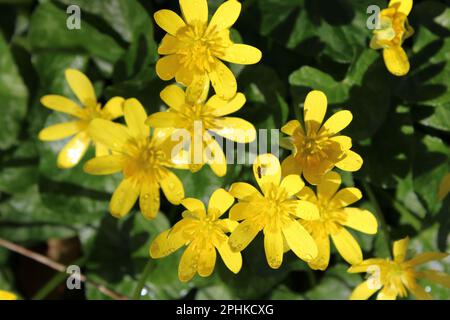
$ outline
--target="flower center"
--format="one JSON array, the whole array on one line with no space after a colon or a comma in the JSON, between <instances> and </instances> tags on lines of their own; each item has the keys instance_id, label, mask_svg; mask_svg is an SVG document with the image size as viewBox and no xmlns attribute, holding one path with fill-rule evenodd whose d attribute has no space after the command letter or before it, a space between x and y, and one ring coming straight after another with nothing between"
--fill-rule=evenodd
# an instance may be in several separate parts
<instances>
[{"instance_id":1,"label":"flower center","mask_svg":"<svg viewBox=\"0 0 450 320\"><path fill-rule=\"evenodd\" d=\"M392 8L389 8L382 11L380 15L381 21L381 29L374 31L375 38L379 45L385 48L402 45L403 41L407 38L412 35L412 29L409 25L407 18L403 13L397 12L392 10Z\"/></svg>"},{"instance_id":2,"label":"flower center","mask_svg":"<svg viewBox=\"0 0 450 320\"><path fill-rule=\"evenodd\" d=\"M206 105L202 104L198 104L193 106L187 105L184 107L185 112L181 115L185 120L187 124L187 130L199 129L206 130L216 127L214 122L215 118L208 109Z\"/></svg>"}]
</instances>

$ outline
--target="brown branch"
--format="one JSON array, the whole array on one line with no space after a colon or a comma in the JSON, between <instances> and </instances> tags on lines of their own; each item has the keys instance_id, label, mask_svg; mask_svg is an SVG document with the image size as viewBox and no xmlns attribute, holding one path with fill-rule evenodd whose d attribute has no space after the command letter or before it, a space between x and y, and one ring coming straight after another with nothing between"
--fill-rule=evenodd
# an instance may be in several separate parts
<instances>
[{"instance_id":1,"label":"brown branch","mask_svg":"<svg viewBox=\"0 0 450 320\"><path fill-rule=\"evenodd\" d=\"M0 239L0 246L29 258L59 272L65 273L68 267L59 263L45 256L38 253L32 251L26 248L1 238ZM113 299L118 300L128 300L129 298L124 296L109 289L103 285L93 280L89 279L84 275L80 273L80 280L89 284L95 287L99 291Z\"/></svg>"}]
</instances>

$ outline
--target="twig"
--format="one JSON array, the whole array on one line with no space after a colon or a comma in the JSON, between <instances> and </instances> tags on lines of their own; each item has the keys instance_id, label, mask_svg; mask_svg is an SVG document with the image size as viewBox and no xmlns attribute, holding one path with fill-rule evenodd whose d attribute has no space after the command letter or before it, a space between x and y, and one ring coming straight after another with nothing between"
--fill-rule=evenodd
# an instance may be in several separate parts
<instances>
[{"instance_id":1,"label":"twig","mask_svg":"<svg viewBox=\"0 0 450 320\"><path fill-rule=\"evenodd\" d=\"M65 273L68 267L55 261L54 261L47 257L38 253L32 251L26 248L1 238L0 239L0 246L29 258L33 260L49 267L50 268L60 272ZM95 287L99 291L113 299L118 300L128 300L129 298L122 295L113 291L91 279L89 279L84 275L80 273L80 280L89 284Z\"/></svg>"}]
</instances>

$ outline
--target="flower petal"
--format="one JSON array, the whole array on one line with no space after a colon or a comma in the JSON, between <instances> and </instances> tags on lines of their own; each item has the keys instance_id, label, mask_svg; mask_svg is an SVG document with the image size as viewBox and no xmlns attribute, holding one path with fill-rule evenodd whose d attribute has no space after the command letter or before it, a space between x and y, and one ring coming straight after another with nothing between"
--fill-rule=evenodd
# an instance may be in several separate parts
<instances>
[{"instance_id":1,"label":"flower petal","mask_svg":"<svg viewBox=\"0 0 450 320\"><path fill-rule=\"evenodd\" d=\"M344 208L343 211L346 215L346 219L343 225L347 226L364 233L369 234L377 234L378 225L377 221L374 215L370 211L357 208Z\"/></svg>"},{"instance_id":2,"label":"flower petal","mask_svg":"<svg viewBox=\"0 0 450 320\"><path fill-rule=\"evenodd\" d=\"M325 94L320 91L316 90L309 92L306 98L304 106L304 118L306 129L308 136L312 134L317 132L321 125L325 116L327 108L327 98Z\"/></svg>"},{"instance_id":3,"label":"flower petal","mask_svg":"<svg viewBox=\"0 0 450 320\"><path fill-rule=\"evenodd\" d=\"M232 184L229 191L231 195L232 195L236 198L241 200L244 199L248 199L248 200L261 197L260 193L256 188L251 185L247 183L239 182Z\"/></svg>"},{"instance_id":4,"label":"flower petal","mask_svg":"<svg viewBox=\"0 0 450 320\"><path fill-rule=\"evenodd\" d=\"M227 167L227 163L225 155L222 148L216 140L212 138L208 132L204 132L205 145L204 154L206 162L208 163L212 170L217 176L222 177L226 175Z\"/></svg>"},{"instance_id":5,"label":"flower petal","mask_svg":"<svg viewBox=\"0 0 450 320\"><path fill-rule=\"evenodd\" d=\"M264 245L266 258L269 265L272 269L277 269L281 266L283 259L283 237L281 231L266 231L265 229L264 236Z\"/></svg>"},{"instance_id":6,"label":"flower petal","mask_svg":"<svg viewBox=\"0 0 450 320\"><path fill-rule=\"evenodd\" d=\"M91 140L87 132L85 131L81 131L70 140L63 148L58 155L57 162L58 167L65 169L71 168L78 164L81 159L85 154L90 144Z\"/></svg>"},{"instance_id":7,"label":"flower petal","mask_svg":"<svg viewBox=\"0 0 450 320\"><path fill-rule=\"evenodd\" d=\"M83 109L77 104L71 100L65 97L57 95L47 95L42 97L40 101L42 105L52 110L65 113L79 118L83 111Z\"/></svg>"},{"instance_id":8,"label":"flower petal","mask_svg":"<svg viewBox=\"0 0 450 320\"><path fill-rule=\"evenodd\" d=\"M443 272L441 272L434 270L427 270L420 272L420 277L424 279L449 288L450 288L450 275Z\"/></svg>"},{"instance_id":9,"label":"flower petal","mask_svg":"<svg viewBox=\"0 0 450 320\"><path fill-rule=\"evenodd\" d=\"M284 189L289 197L294 195L298 193L305 185L305 184L299 175L289 175L284 178L283 178L279 187Z\"/></svg>"},{"instance_id":10,"label":"flower petal","mask_svg":"<svg viewBox=\"0 0 450 320\"><path fill-rule=\"evenodd\" d=\"M334 135L338 133L348 126L351 122L353 118L352 114L350 111L346 110L342 110L334 114L324 123L319 132L319 135L326 136L330 136Z\"/></svg>"},{"instance_id":11,"label":"flower petal","mask_svg":"<svg viewBox=\"0 0 450 320\"><path fill-rule=\"evenodd\" d=\"M344 171L354 172L359 170L363 164L363 160L360 155L349 149L346 153L346 157L342 160L341 161L336 163L336 167Z\"/></svg>"},{"instance_id":12,"label":"flower petal","mask_svg":"<svg viewBox=\"0 0 450 320\"><path fill-rule=\"evenodd\" d=\"M330 208L336 209L337 208L342 208L348 206L361 199L362 198L362 194L360 190L356 188L352 187L348 187L340 190L333 196L330 202Z\"/></svg>"},{"instance_id":13,"label":"flower petal","mask_svg":"<svg viewBox=\"0 0 450 320\"><path fill-rule=\"evenodd\" d=\"M182 238L182 233L177 233L175 234L171 233L171 228L159 234L152 242L149 251L151 257L154 259L162 258L167 256L177 250L181 247L187 242L183 236Z\"/></svg>"},{"instance_id":14,"label":"flower petal","mask_svg":"<svg viewBox=\"0 0 450 320\"><path fill-rule=\"evenodd\" d=\"M328 267L330 258L330 241L328 236L324 236L322 237L314 237L314 239L318 249L318 254L316 258L308 263L309 266L314 270L320 270L324 271Z\"/></svg>"},{"instance_id":15,"label":"flower petal","mask_svg":"<svg viewBox=\"0 0 450 320\"><path fill-rule=\"evenodd\" d=\"M325 174L331 170L334 166L334 163L325 159L318 163L306 163L303 169L303 175L307 181L311 184L315 185L320 184Z\"/></svg>"},{"instance_id":16,"label":"flower petal","mask_svg":"<svg viewBox=\"0 0 450 320\"><path fill-rule=\"evenodd\" d=\"M191 212L194 212L202 215L203 216L207 215L206 214L206 210L203 202L197 199L193 198L185 198L180 202L185 208Z\"/></svg>"},{"instance_id":17,"label":"flower petal","mask_svg":"<svg viewBox=\"0 0 450 320\"><path fill-rule=\"evenodd\" d=\"M219 56L220 59L231 63L245 65L249 65L258 63L262 57L262 52L258 49L252 46L243 44L234 44L229 47L225 49L224 53Z\"/></svg>"},{"instance_id":18,"label":"flower petal","mask_svg":"<svg viewBox=\"0 0 450 320\"><path fill-rule=\"evenodd\" d=\"M353 265L361 263L363 258L361 249L359 245L352 235L344 228L340 228L340 230L334 234L331 234L332 239L334 244L336 248L340 254L348 263Z\"/></svg>"},{"instance_id":19,"label":"flower petal","mask_svg":"<svg viewBox=\"0 0 450 320\"><path fill-rule=\"evenodd\" d=\"M86 127L86 123L81 121L75 121L71 122L67 122L54 125L45 128L39 132L39 139L42 141L54 141L63 139L73 135L85 129Z\"/></svg>"},{"instance_id":20,"label":"flower petal","mask_svg":"<svg viewBox=\"0 0 450 320\"><path fill-rule=\"evenodd\" d=\"M281 167L278 158L272 154L264 154L257 157L253 165L253 170L254 176L257 182L261 189L265 193L272 186L279 186L281 177Z\"/></svg>"},{"instance_id":21,"label":"flower petal","mask_svg":"<svg viewBox=\"0 0 450 320\"><path fill-rule=\"evenodd\" d=\"M176 35L178 31L186 25L182 18L177 14L170 10L164 9L156 12L154 15L155 22L165 31L170 34L174 36Z\"/></svg>"},{"instance_id":22,"label":"flower petal","mask_svg":"<svg viewBox=\"0 0 450 320\"><path fill-rule=\"evenodd\" d=\"M208 208L208 212L210 212L214 209L217 209L221 215L222 214L225 213L231 206L234 202L234 198L230 193L225 190L221 188L220 188L213 192L213 193L209 201ZM220 215L214 218L218 219Z\"/></svg>"},{"instance_id":23,"label":"flower petal","mask_svg":"<svg viewBox=\"0 0 450 320\"><path fill-rule=\"evenodd\" d=\"M230 99L236 95L237 89L237 84L236 79L232 71L223 63L219 60L216 59L215 64L213 68L209 73L209 77L217 95L224 99Z\"/></svg>"},{"instance_id":24,"label":"flower petal","mask_svg":"<svg viewBox=\"0 0 450 320\"><path fill-rule=\"evenodd\" d=\"M123 105L125 101L125 99L121 97L114 97L110 99L109 99L102 110L102 113L105 114L105 117L110 120L113 120L122 116L123 116Z\"/></svg>"},{"instance_id":25,"label":"flower petal","mask_svg":"<svg viewBox=\"0 0 450 320\"><path fill-rule=\"evenodd\" d=\"M410 68L410 64L406 53L403 48L399 46L387 48L383 49L383 56L386 66L390 73L396 76L403 76L408 73Z\"/></svg>"},{"instance_id":26,"label":"flower petal","mask_svg":"<svg viewBox=\"0 0 450 320\"><path fill-rule=\"evenodd\" d=\"M439 187L438 195L438 199L441 201L449 194L450 190L450 174L447 174L443 179Z\"/></svg>"},{"instance_id":27,"label":"flower petal","mask_svg":"<svg viewBox=\"0 0 450 320\"><path fill-rule=\"evenodd\" d=\"M213 246L211 242L206 242L202 249L201 249L198 262L198 271L199 275L203 277L207 277L211 275L214 269L216 260L216 250L214 246Z\"/></svg>"},{"instance_id":28,"label":"flower petal","mask_svg":"<svg viewBox=\"0 0 450 320\"><path fill-rule=\"evenodd\" d=\"M396 300L397 296L397 292L393 290L391 290L386 286L384 286L380 291L377 296L377 300Z\"/></svg>"},{"instance_id":29,"label":"flower petal","mask_svg":"<svg viewBox=\"0 0 450 320\"><path fill-rule=\"evenodd\" d=\"M309 262L316 258L318 254L318 249L316 244L313 238L301 224L298 221L292 220L290 222L283 226L282 230L286 240L289 246L294 253L301 259L307 262Z\"/></svg>"},{"instance_id":30,"label":"flower petal","mask_svg":"<svg viewBox=\"0 0 450 320\"><path fill-rule=\"evenodd\" d=\"M370 285L370 281L367 280L362 283L355 288L349 298L351 300L366 300L372 296L379 288L378 288L374 286Z\"/></svg>"},{"instance_id":31,"label":"flower petal","mask_svg":"<svg viewBox=\"0 0 450 320\"><path fill-rule=\"evenodd\" d=\"M234 25L238 18L240 14L242 5L237 1L225 1L216 11L213 16L210 22L208 29L209 30L213 28L218 32L222 30L227 29Z\"/></svg>"},{"instance_id":32,"label":"flower petal","mask_svg":"<svg viewBox=\"0 0 450 320\"><path fill-rule=\"evenodd\" d=\"M179 0L180 5L181 9L184 19L187 23L191 25L202 24L206 24L208 21L208 7L207 0Z\"/></svg>"},{"instance_id":33,"label":"flower petal","mask_svg":"<svg viewBox=\"0 0 450 320\"><path fill-rule=\"evenodd\" d=\"M160 205L160 193L159 186L153 181L143 181L140 192L139 203L140 209L144 217L148 219L154 219L157 215L159 211Z\"/></svg>"},{"instance_id":34,"label":"flower petal","mask_svg":"<svg viewBox=\"0 0 450 320\"><path fill-rule=\"evenodd\" d=\"M427 262L440 260L445 258L450 254L439 252L428 252L416 255L413 259L407 261L408 264L414 266L427 263Z\"/></svg>"},{"instance_id":35,"label":"flower petal","mask_svg":"<svg viewBox=\"0 0 450 320\"><path fill-rule=\"evenodd\" d=\"M306 220L316 220L320 218L319 210L317 206L313 203L308 201L302 200L295 200L293 201L297 204L295 212L291 214L293 214L297 217Z\"/></svg>"},{"instance_id":36,"label":"flower petal","mask_svg":"<svg viewBox=\"0 0 450 320\"><path fill-rule=\"evenodd\" d=\"M95 157L99 157L106 156L110 155L110 151L109 148L102 144L97 142L94 142L95 148Z\"/></svg>"},{"instance_id":37,"label":"flower petal","mask_svg":"<svg viewBox=\"0 0 450 320\"><path fill-rule=\"evenodd\" d=\"M126 100L124 104L124 108L125 120L131 134L132 135L137 138L144 137L148 137L150 133L150 129L146 124L145 126L145 121L147 117L147 113L142 105L137 99L132 98Z\"/></svg>"},{"instance_id":38,"label":"flower petal","mask_svg":"<svg viewBox=\"0 0 450 320\"><path fill-rule=\"evenodd\" d=\"M229 270L236 274L241 270L242 264L242 256L240 252L233 252L230 247L227 240L221 243L221 244L216 247L223 261Z\"/></svg>"},{"instance_id":39,"label":"flower petal","mask_svg":"<svg viewBox=\"0 0 450 320\"><path fill-rule=\"evenodd\" d=\"M159 182L162 189L168 201L173 204L178 205L184 197L184 189L183 184L179 178L175 174L169 170L163 170L165 171L162 176L161 180Z\"/></svg>"},{"instance_id":40,"label":"flower petal","mask_svg":"<svg viewBox=\"0 0 450 320\"><path fill-rule=\"evenodd\" d=\"M140 190L140 185L132 178L127 178L122 181L114 192L110 202L109 207L110 212L114 217L118 218L122 218L128 214L133 207L137 200L139 196Z\"/></svg>"},{"instance_id":41,"label":"flower petal","mask_svg":"<svg viewBox=\"0 0 450 320\"><path fill-rule=\"evenodd\" d=\"M122 146L131 138L129 130L126 126L106 120L102 119L93 119L88 128L88 132L94 141L102 144L113 150L117 151L121 151Z\"/></svg>"},{"instance_id":42,"label":"flower petal","mask_svg":"<svg viewBox=\"0 0 450 320\"><path fill-rule=\"evenodd\" d=\"M217 117L220 117L226 115L231 114L241 109L244 105L246 101L245 95L241 93L237 93L231 100L225 100L216 95L210 98L206 104L210 108L212 109L212 114Z\"/></svg>"},{"instance_id":43,"label":"flower petal","mask_svg":"<svg viewBox=\"0 0 450 320\"><path fill-rule=\"evenodd\" d=\"M413 0L391 0L389 4L389 7L398 6L397 9L397 11L402 13L408 16L413 6Z\"/></svg>"},{"instance_id":44,"label":"flower petal","mask_svg":"<svg viewBox=\"0 0 450 320\"><path fill-rule=\"evenodd\" d=\"M324 176L321 182L317 187L318 199L327 202L333 197L338 190L341 184L341 177L338 173L331 171L324 175Z\"/></svg>"},{"instance_id":45,"label":"flower petal","mask_svg":"<svg viewBox=\"0 0 450 320\"><path fill-rule=\"evenodd\" d=\"M232 233L229 238L229 243L231 250L235 252L239 252L245 249L252 240L254 239L261 229L261 225L252 219L248 219L241 223Z\"/></svg>"},{"instance_id":46,"label":"flower petal","mask_svg":"<svg viewBox=\"0 0 450 320\"><path fill-rule=\"evenodd\" d=\"M351 149L352 145L352 140L350 137L342 135L338 135L340 136L336 136L329 138L330 141L339 145L341 151L347 151Z\"/></svg>"},{"instance_id":47,"label":"flower petal","mask_svg":"<svg viewBox=\"0 0 450 320\"><path fill-rule=\"evenodd\" d=\"M169 55L177 53L179 50L183 49L186 45L187 44L181 41L176 37L170 34L166 34L163 38L159 47L158 48L158 54L161 55Z\"/></svg>"},{"instance_id":48,"label":"flower petal","mask_svg":"<svg viewBox=\"0 0 450 320\"><path fill-rule=\"evenodd\" d=\"M232 117L226 117L215 120L216 127L210 129L219 135L227 139L240 143L249 143L255 140L256 136L256 131L254 126L249 122L240 118Z\"/></svg>"},{"instance_id":49,"label":"flower petal","mask_svg":"<svg viewBox=\"0 0 450 320\"><path fill-rule=\"evenodd\" d=\"M293 155L290 155L283 160L281 165L282 169L282 175L285 176L293 174L296 174L301 175L302 173L302 167L299 162Z\"/></svg>"},{"instance_id":50,"label":"flower petal","mask_svg":"<svg viewBox=\"0 0 450 320\"><path fill-rule=\"evenodd\" d=\"M403 239L395 241L393 245L393 250L394 260L399 263L404 261L406 257L409 243L409 237L408 237L403 238Z\"/></svg>"},{"instance_id":51,"label":"flower petal","mask_svg":"<svg viewBox=\"0 0 450 320\"><path fill-rule=\"evenodd\" d=\"M173 79L181 67L180 59L181 57L182 56L175 54L172 55L164 56L157 61L156 68L157 75L163 80L166 81Z\"/></svg>"},{"instance_id":52,"label":"flower petal","mask_svg":"<svg viewBox=\"0 0 450 320\"><path fill-rule=\"evenodd\" d=\"M291 120L282 127L281 130L284 133L290 136L292 136L297 129L302 127L299 121L297 120Z\"/></svg>"},{"instance_id":53,"label":"flower petal","mask_svg":"<svg viewBox=\"0 0 450 320\"><path fill-rule=\"evenodd\" d=\"M230 210L229 215L230 219L237 221L245 220L245 219L249 218L254 215L254 211L251 209L255 207L250 203L246 202L239 202L232 206Z\"/></svg>"},{"instance_id":54,"label":"flower petal","mask_svg":"<svg viewBox=\"0 0 450 320\"><path fill-rule=\"evenodd\" d=\"M0 290L0 300L7 301L17 300L17 296L14 294L7 291Z\"/></svg>"},{"instance_id":55,"label":"flower petal","mask_svg":"<svg viewBox=\"0 0 450 320\"><path fill-rule=\"evenodd\" d=\"M85 74L75 69L67 69L65 72L65 76L68 83L71 89L77 97L83 106L93 107L97 107L97 100L94 88L91 82Z\"/></svg>"},{"instance_id":56,"label":"flower petal","mask_svg":"<svg viewBox=\"0 0 450 320\"><path fill-rule=\"evenodd\" d=\"M196 242L191 242L186 249L182 255L178 269L178 276L181 282L186 282L192 279L197 271L199 252Z\"/></svg>"},{"instance_id":57,"label":"flower petal","mask_svg":"<svg viewBox=\"0 0 450 320\"><path fill-rule=\"evenodd\" d=\"M299 199L308 201L314 203L315 203L318 201L315 193L310 187L305 187L296 195Z\"/></svg>"},{"instance_id":58,"label":"flower petal","mask_svg":"<svg viewBox=\"0 0 450 320\"><path fill-rule=\"evenodd\" d=\"M407 286L409 290L417 299L422 300L432 300L432 296L427 292L425 290L423 287L416 283L415 283L412 285Z\"/></svg>"},{"instance_id":59,"label":"flower petal","mask_svg":"<svg viewBox=\"0 0 450 320\"><path fill-rule=\"evenodd\" d=\"M160 94L161 99L166 103L169 107L181 112L184 109L182 109L186 102L185 93L179 86L175 85L169 85L162 90Z\"/></svg>"},{"instance_id":60,"label":"flower petal","mask_svg":"<svg viewBox=\"0 0 450 320\"><path fill-rule=\"evenodd\" d=\"M164 112L157 112L152 114L146 119L145 124L151 127L156 128L184 128L186 125L185 121L176 113L174 112L162 111Z\"/></svg>"},{"instance_id":61,"label":"flower petal","mask_svg":"<svg viewBox=\"0 0 450 320\"><path fill-rule=\"evenodd\" d=\"M106 175L113 174L119 172L123 169L124 159L123 155L109 155L93 158L86 162L83 168L85 172L94 175Z\"/></svg>"}]
</instances>

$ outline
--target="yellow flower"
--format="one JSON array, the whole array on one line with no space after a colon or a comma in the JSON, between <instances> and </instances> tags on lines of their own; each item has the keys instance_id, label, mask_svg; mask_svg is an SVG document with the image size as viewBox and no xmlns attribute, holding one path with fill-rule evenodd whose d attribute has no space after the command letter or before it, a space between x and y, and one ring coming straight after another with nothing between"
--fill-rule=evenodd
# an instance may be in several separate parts
<instances>
[{"instance_id":1,"label":"yellow flower","mask_svg":"<svg viewBox=\"0 0 450 320\"><path fill-rule=\"evenodd\" d=\"M290 136L287 140L287 147L293 151L292 155L288 156L282 163L283 175L294 174L303 174L306 180L312 184L319 184L324 174L332 170L335 166L342 170L351 172L359 170L363 162L362 158L356 153L351 150L352 144L351 138L338 133L348 126L352 120L352 116L351 112L346 110L340 111L334 114L322 125L327 109L327 99L324 93L320 91L311 91L306 98L304 106L304 117L305 127L304 129L298 120L289 121L286 125L281 128L282 132Z\"/></svg>"},{"instance_id":2,"label":"yellow flower","mask_svg":"<svg viewBox=\"0 0 450 320\"><path fill-rule=\"evenodd\" d=\"M246 45L233 43L230 38L230 29L239 17L241 9L241 4L235 0L226 1L219 7L208 24L208 7L207 0L179 0L180 6L183 15L183 19L173 11L167 10L161 10L155 13L154 17L157 24L167 32L158 50L159 54L166 55L157 62L156 70L159 77L163 80L170 80L175 77L177 82L187 86L191 90L199 94L203 91L205 86L211 82L217 94L222 98L229 99L236 95L237 85L235 77L231 71L221 60L232 63L245 65L254 64L260 61L262 55L259 49Z\"/></svg>"},{"instance_id":3,"label":"yellow flower","mask_svg":"<svg viewBox=\"0 0 450 320\"><path fill-rule=\"evenodd\" d=\"M438 199L442 201L447 196L450 191L450 173L443 178L443 179L439 187L438 195Z\"/></svg>"},{"instance_id":4,"label":"yellow flower","mask_svg":"<svg viewBox=\"0 0 450 320\"><path fill-rule=\"evenodd\" d=\"M233 273L238 273L242 266L242 257L240 253L232 252L228 243L228 237L226 233L232 232L238 224L238 223L229 219L219 219L234 202L234 198L224 189L217 189L212 195L209 202L207 212L203 203L199 200L192 198L186 198L181 203L187 209L183 213L183 219L177 223L170 229L165 231L158 235L152 243L150 249L150 256L153 258L161 258L169 255L183 246L187 246L181 258L178 271L179 279L184 282L191 280L197 272L201 277L207 277L211 275L214 269L216 258L216 248L225 264Z\"/></svg>"},{"instance_id":5,"label":"yellow flower","mask_svg":"<svg viewBox=\"0 0 450 320\"><path fill-rule=\"evenodd\" d=\"M401 76L405 75L409 72L410 66L407 54L402 47L403 42L408 38L412 36L414 32L413 28L409 25L407 17L412 9L413 4L413 0L391 0L388 8L381 11L379 16L380 22L380 29L375 30L370 45L371 49L383 49L383 56L386 66L391 73L397 76Z\"/></svg>"},{"instance_id":6,"label":"yellow flower","mask_svg":"<svg viewBox=\"0 0 450 320\"><path fill-rule=\"evenodd\" d=\"M230 219L243 222L232 232L229 241L232 250L238 252L244 250L260 231L264 231L264 244L267 261L271 268L276 269L280 267L282 263L284 251L291 249L301 260L312 261L317 255L317 247L313 239L297 219L313 220L319 218L318 208L310 202L293 199L294 195L305 186L299 175L290 175L281 180L281 168L278 160L273 154L265 154L257 157L253 166L254 175L259 186L263 192L262 194L250 184L244 183L235 183L231 186L230 193L240 201L230 209Z\"/></svg>"},{"instance_id":7,"label":"yellow flower","mask_svg":"<svg viewBox=\"0 0 450 320\"><path fill-rule=\"evenodd\" d=\"M417 266L431 261L445 259L448 255L447 253L433 252L422 253L409 260L405 260L407 253L409 239L408 237L401 240L394 242L393 250L394 260L388 259L370 259L364 260L361 264L352 266L347 272L354 273L367 272L372 274L370 278L357 286L349 298L355 300L364 300L369 298L377 291L381 289L377 296L377 300L395 300L398 296L406 298L408 289L417 299L432 299L431 295L421 286L417 283L417 279L423 279L440 284L450 289L450 275L445 273L433 270L420 271L416 270Z\"/></svg>"},{"instance_id":8,"label":"yellow flower","mask_svg":"<svg viewBox=\"0 0 450 320\"><path fill-rule=\"evenodd\" d=\"M341 182L341 178L339 174L334 172L328 172L324 177L322 181L317 187L317 197L312 189L308 187L304 187L297 195L300 199L316 204L319 209L320 219L311 221L302 221L303 226L310 232L317 244L318 248L318 254L317 258L309 263L310 267L313 269L325 270L329 264L330 252L330 235L337 250L346 261L351 264L356 264L361 262L363 257L361 249L354 237L345 228L346 226L367 234L375 234L377 231L377 222L372 213L366 210L348 206L362 198L360 190L353 187L346 188L339 190Z\"/></svg>"},{"instance_id":9,"label":"yellow flower","mask_svg":"<svg viewBox=\"0 0 450 320\"><path fill-rule=\"evenodd\" d=\"M44 106L50 109L68 114L78 119L77 120L50 126L39 132L39 139L43 141L54 141L64 139L70 136L75 135L64 147L58 155L57 164L59 168L71 168L77 165L86 152L90 144L91 140L87 130L90 122L94 119L100 118L102 119L113 120L123 115L123 103L124 99L120 97L115 97L109 100L103 108L97 101L92 83L82 72L72 69L66 69L65 74L67 82L81 104L81 106L77 103L65 97L57 95L47 95L41 98L41 102ZM103 144L96 143L96 156L108 155L109 151Z\"/></svg>"},{"instance_id":10,"label":"yellow flower","mask_svg":"<svg viewBox=\"0 0 450 320\"><path fill-rule=\"evenodd\" d=\"M233 141L241 143L248 143L253 141L256 137L256 130L252 124L240 118L232 117L224 117L242 108L246 101L245 96L241 93L237 93L235 97L230 100L224 100L216 95L210 98L207 102L200 100L196 103L190 102L189 95L176 85L170 85L163 90L160 95L163 101L170 107L168 112L158 112L150 115L146 122L150 126L156 128L173 128L185 130L189 133L189 159L190 165L192 171L198 171L204 163L208 163L216 175L223 176L226 174L226 158L222 149L218 142L214 139L208 131L212 131L221 136ZM176 130L171 133L176 135Z\"/></svg>"},{"instance_id":11,"label":"yellow flower","mask_svg":"<svg viewBox=\"0 0 450 320\"><path fill-rule=\"evenodd\" d=\"M14 294L7 291L0 290L0 300L17 300L17 296Z\"/></svg>"},{"instance_id":12,"label":"yellow flower","mask_svg":"<svg viewBox=\"0 0 450 320\"><path fill-rule=\"evenodd\" d=\"M160 204L160 195L159 191L161 187L167 199L173 204L179 204L184 197L184 191L183 184L175 174L168 169L168 167L179 167L172 161L171 154L173 146L168 135L163 130L156 130L150 136L150 128L145 125L146 111L137 99L127 99L124 103L124 110L126 126L103 119L96 119L91 122L88 130L93 140L106 146L112 150L112 155L97 157L88 161L84 167L85 172L95 175L106 175L123 172L124 178L113 194L109 208L112 215L119 218L127 215L139 197L140 209L145 217L151 219L155 217L158 212Z\"/></svg>"}]
</instances>

